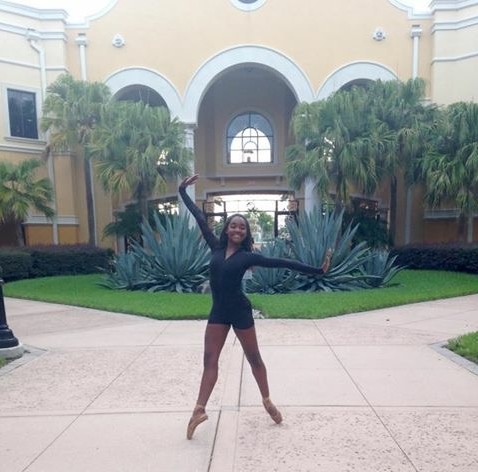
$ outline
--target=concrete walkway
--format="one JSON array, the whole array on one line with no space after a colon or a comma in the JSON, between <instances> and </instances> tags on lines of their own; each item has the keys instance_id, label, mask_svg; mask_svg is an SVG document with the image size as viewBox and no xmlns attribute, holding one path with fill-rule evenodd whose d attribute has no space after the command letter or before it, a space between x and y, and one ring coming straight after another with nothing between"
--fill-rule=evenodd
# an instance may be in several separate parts
<instances>
[{"instance_id":1,"label":"concrete walkway","mask_svg":"<svg viewBox=\"0 0 478 472\"><path fill-rule=\"evenodd\" d=\"M209 421L199 426L192 442L185 439L186 426L197 392L201 370L202 342L205 321L159 321L80 308L12 299L5 300L9 325L30 353L0 370L0 468L2 472L193 472L346 471L369 472L387 471L398 472L478 472L478 376L475 364L458 362L439 346L450 337L478 329L478 295L319 320L258 320L256 329L268 369L272 396L284 415L284 424L276 426L262 409L260 396L237 341L231 332L221 358L220 379L208 405Z\"/></svg>"}]
</instances>

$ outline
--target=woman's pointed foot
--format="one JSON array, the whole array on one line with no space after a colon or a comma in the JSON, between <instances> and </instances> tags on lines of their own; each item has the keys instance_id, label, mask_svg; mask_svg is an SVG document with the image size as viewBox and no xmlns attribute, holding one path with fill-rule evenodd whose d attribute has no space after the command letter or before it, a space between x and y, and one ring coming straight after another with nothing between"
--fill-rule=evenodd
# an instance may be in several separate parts
<instances>
[{"instance_id":1,"label":"woman's pointed foot","mask_svg":"<svg viewBox=\"0 0 478 472\"><path fill-rule=\"evenodd\" d=\"M263 398L263 404L266 410L269 414L273 421L277 424L281 423L283 419L281 414L280 412L270 399L268 396L267 398Z\"/></svg>"},{"instance_id":2,"label":"woman's pointed foot","mask_svg":"<svg viewBox=\"0 0 478 472\"><path fill-rule=\"evenodd\" d=\"M196 405L193 411L193 413L189 421L187 429L187 439L190 440L192 439L194 432L197 426L207 420L209 416L205 412L205 407L201 405Z\"/></svg>"}]
</instances>

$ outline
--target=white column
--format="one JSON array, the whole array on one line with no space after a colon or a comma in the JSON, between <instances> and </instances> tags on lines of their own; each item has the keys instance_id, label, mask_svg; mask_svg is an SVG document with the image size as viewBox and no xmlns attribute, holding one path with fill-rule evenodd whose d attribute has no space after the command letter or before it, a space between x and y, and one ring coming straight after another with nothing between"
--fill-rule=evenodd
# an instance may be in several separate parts
<instances>
[{"instance_id":1,"label":"white column","mask_svg":"<svg viewBox=\"0 0 478 472\"><path fill-rule=\"evenodd\" d=\"M311 213L314 209L320 205L320 201L319 196L315 187L316 183L314 179L309 177L305 179L304 188L304 209L306 213Z\"/></svg>"},{"instance_id":2,"label":"white column","mask_svg":"<svg viewBox=\"0 0 478 472\"><path fill-rule=\"evenodd\" d=\"M39 58L41 89L41 104L45 100L47 84L46 67L45 53L44 49L38 42L41 38L40 33L32 29L28 29L27 34L27 39L30 45L37 53ZM47 164L48 176L52 184L55 195L52 205L55 214L52 218L52 232L53 244L57 245L59 241L58 232L58 227L56 211L57 210L56 199L56 188L54 164L54 158L53 154L50 150L47 157Z\"/></svg>"},{"instance_id":3,"label":"white column","mask_svg":"<svg viewBox=\"0 0 478 472\"><path fill-rule=\"evenodd\" d=\"M406 200L405 217L404 240L405 245L411 243L411 220L412 212L413 190L412 186L406 183ZM418 77L419 53L419 40L422 33L422 29L420 25L413 25L411 31L411 37L413 41L412 68L412 78L414 79Z\"/></svg>"},{"instance_id":4,"label":"white column","mask_svg":"<svg viewBox=\"0 0 478 472\"><path fill-rule=\"evenodd\" d=\"M190 161L189 175L191 176L195 174L194 149L194 135L197 124L190 124L186 126L184 133L184 139L185 147L190 150L193 156L193 160ZM189 216L191 225L195 224L189 211L188 211L181 198L178 195L179 207L179 214L186 214ZM195 202L195 187L190 185L187 189L187 192L191 199Z\"/></svg>"},{"instance_id":5,"label":"white column","mask_svg":"<svg viewBox=\"0 0 478 472\"><path fill-rule=\"evenodd\" d=\"M88 42L85 33L79 33L75 41L79 48L80 68L81 80L86 81L87 79L86 49ZM93 205L94 237L94 242L96 246L98 243L97 231L96 210L96 204L94 182L94 173L93 166L91 160L88 163L91 180L91 192Z\"/></svg>"},{"instance_id":6,"label":"white column","mask_svg":"<svg viewBox=\"0 0 478 472\"><path fill-rule=\"evenodd\" d=\"M79 48L80 63L80 67L81 79L85 81L87 80L86 52L87 40L85 33L79 33L75 41Z\"/></svg>"}]
</instances>

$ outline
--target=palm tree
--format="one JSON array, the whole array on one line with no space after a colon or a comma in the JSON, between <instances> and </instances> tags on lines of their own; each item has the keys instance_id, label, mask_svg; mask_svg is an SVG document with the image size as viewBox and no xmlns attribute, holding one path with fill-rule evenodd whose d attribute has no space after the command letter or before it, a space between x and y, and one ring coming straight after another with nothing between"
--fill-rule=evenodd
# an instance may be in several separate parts
<instances>
[{"instance_id":1,"label":"palm tree","mask_svg":"<svg viewBox=\"0 0 478 472\"><path fill-rule=\"evenodd\" d=\"M13 225L16 230L17 241L20 246L25 246L21 223L27 218L31 207L49 218L54 217L54 211L50 206L53 199L53 191L50 180L46 178L36 178L36 172L39 167L43 165L42 161L35 159L32 159L21 162L18 166L8 162L0 162L0 221L2 224Z\"/></svg>"},{"instance_id":2,"label":"palm tree","mask_svg":"<svg viewBox=\"0 0 478 472\"><path fill-rule=\"evenodd\" d=\"M350 90L339 91L324 101L307 104L301 104L295 109L292 121L292 129L298 143L288 148L286 152L286 173L292 187L299 188L306 178L315 179L317 192L323 197L327 197L331 185L335 185L335 203L337 210L348 204L349 189L353 186L359 187L365 194L372 194L379 182L379 170L375 156L385 152L390 146L387 127L377 122L370 110L370 105L366 90L354 86Z\"/></svg>"},{"instance_id":3,"label":"palm tree","mask_svg":"<svg viewBox=\"0 0 478 472\"><path fill-rule=\"evenodd\" d=\"M165 107L153 107L141 102L111 102L110 106L103 113L101 122L93 134L90 150L95 162L95 167L99 179L106 190L117 194L124 192L129 192L138 203L143 219L148 217L148 199L154 194L164 190L167 178L186 175L189 170L189 163L192 157L190 150L185 147L183 123L171 118L169 112Z\"/></svg>"},{"instance_id":4,"label":"palm tree","mask_svg":"<svg viewBox=\"0 0 478 472\"><path fill-rule=\"evenodd\" d=\"M448 106L444 113L441 125L437 130L436 144L422 159L422 174L426 184L425 201L433 207L438 207L445 203L452 201L457 205L459 213L459 220L460 236L465 240L465 220L467 224L467 230L466 241L471 243L473 239L473 222L474 214L478 209L478 104L470 102L459 102Z\"/></svg>"},{"instance_id":5,"label":"palm tree","mask_svg":"<svg viewBox=\"0 0 478 472\"><path fill-rule=\"evenodd\" d=\"M93 130L97 124L102 110L106 106L111 95L109 88L105 84L96 82L92 83L74 79L70 74L63 74L47 88L47 95L43 107L44 116L41 120L41 127L44 132L50 132L49 141L49 147L54 150L62 151L69 150L74 153L78 152L83 157L84 167L88 231L88 244L95 244L96 240L95 219L92 184L92 178L88 153L88 144Z\"/></svg>"},{"instance_id":6,"label":"palm tree","mask_svg":"<svg viewBox=\"0 0 478 472\"><path fill-rule=\"evenodd\" d=\"M381 178L388 176L390 180L390 233L394 240L396 235L397 205L397 187L398 173L403 172L405 184L407 191L407 207L405 227L410 229L411 209L411 188L418 178L418 160L427 146L431 131L435 123L437 108L431 105L425 105L423 101L425 90L425 82L421 79L411 79L406 82L394 81L376 81L368 89L371 112L375 116L376 122L384 126L389 130L390 144L388 152L384 152L377 156ZM405 243L409 237L409 234L405 234Z\"/></svg>"}]
</instances>

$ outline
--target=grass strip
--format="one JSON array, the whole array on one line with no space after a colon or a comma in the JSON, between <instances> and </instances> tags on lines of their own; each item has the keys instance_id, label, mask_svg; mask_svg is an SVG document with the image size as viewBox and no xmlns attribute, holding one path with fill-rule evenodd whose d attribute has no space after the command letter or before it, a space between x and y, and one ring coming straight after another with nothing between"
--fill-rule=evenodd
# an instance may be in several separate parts
<instances>
[{"instance_id":1,"label":"grass strip","mask_svg":"<svg viewBox=\"0 0 478 472\"><path fill-rule=\"evenodd\" d=\"M447 347L454 352L459 355L473 362L478 364L478 332L473 332L458 337L449 341Z\"/></svg>"}]
</instances>

